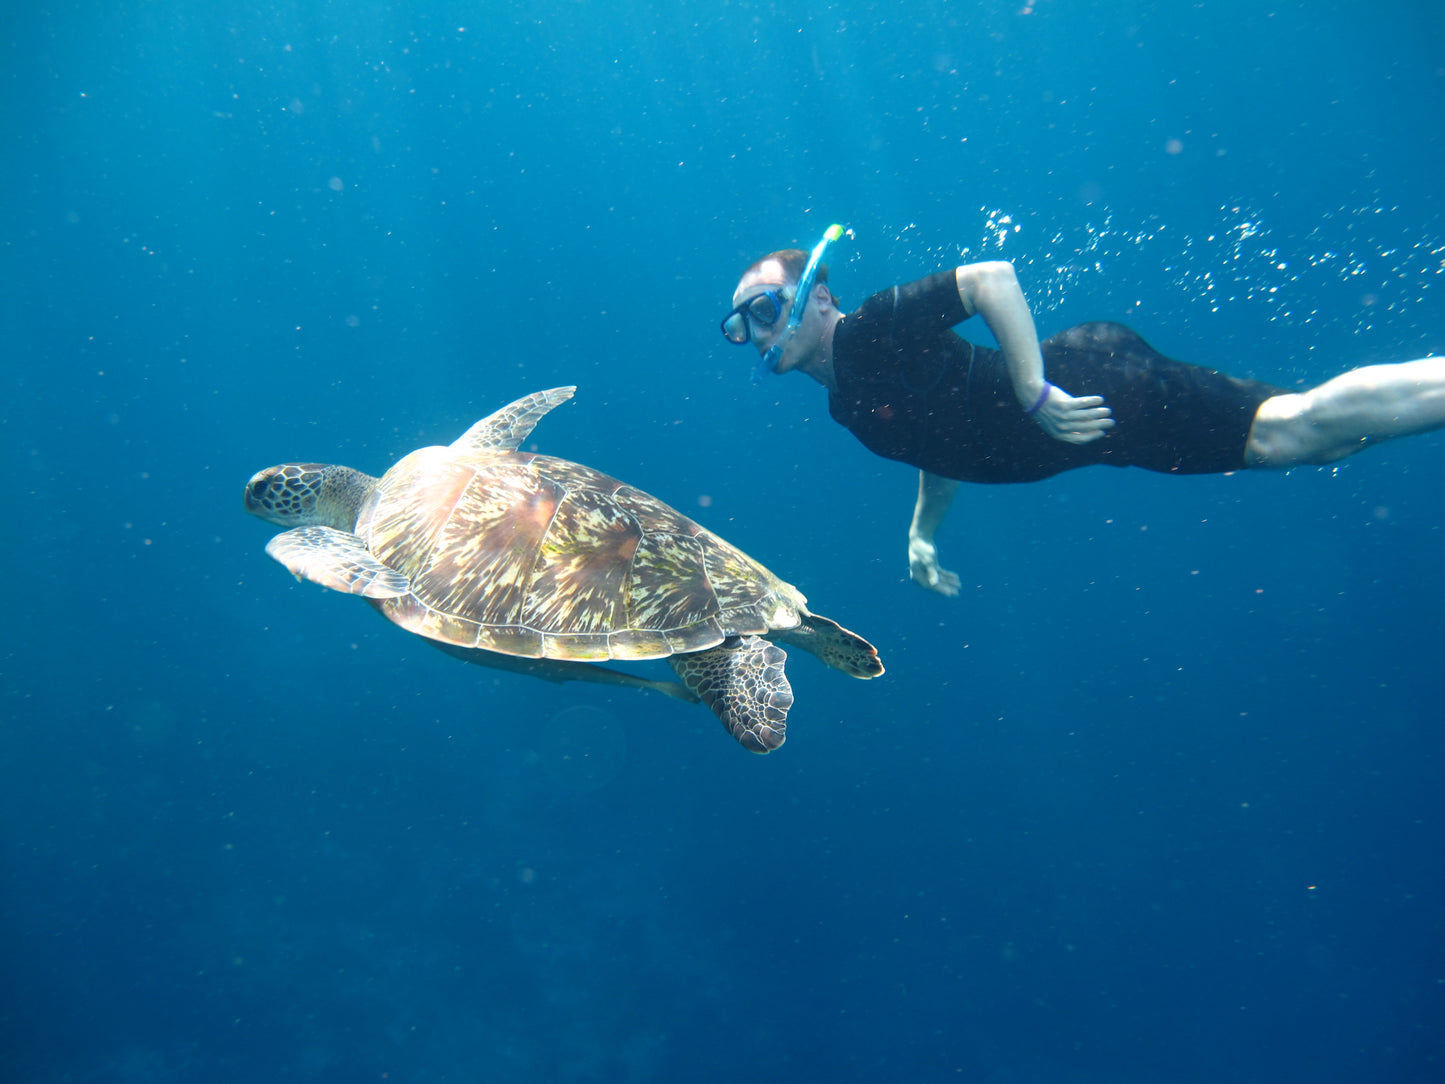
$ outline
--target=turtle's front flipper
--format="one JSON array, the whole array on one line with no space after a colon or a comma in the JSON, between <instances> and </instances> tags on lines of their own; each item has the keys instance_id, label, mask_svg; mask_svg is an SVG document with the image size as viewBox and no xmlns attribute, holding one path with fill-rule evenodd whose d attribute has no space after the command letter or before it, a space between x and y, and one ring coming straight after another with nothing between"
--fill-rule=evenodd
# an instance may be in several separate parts
<instances>
[{"instance_id":1,"label":"turtle's front flipper","mask_svg":"<svg viewBox=\"0 0 1445 1084\"><path fill-rule=\"evenodd\" d=\"M787 713L793 702L793 695L784 671L786 655L780 648L756 636L731 637L720 645L695 653L674 655L668 660L684 683L710 707L737 741L752 752L767 753L781 746L785 739Z\"/></svg>"},{"instance_id":2,"label":"turtle's front flipper","mask_svg":"<svg viewBox=\"0 0 1445 1084\"><path fill-rule=\"evenodd\" d=\"M451 446L459 451L479 452L486 451L508 452L516 450L542 417L573 395L576 386L567 386L534 393L514 402L476 423Z\"/></svg>"},{"instance_id":3,"label":"turtle's front flipper","mask_svg":"<svg viewBox=\"0 0 1445 1084\"><path fill-rule=\"evenodd\" d=\"M366 548L359 536L327 526L297 527L276 536L266 545L266 552L299 578L304 578L337 591L372 598L389 598L407 594L410 589L409 581L403 574L377 561Z\"/></svg>"},{"instance_id":4,"label":"turtle's front flipper","mask_svg":"<svg viewBox=\"0 0 1445 1084\"><path fill-rule=\"evenodd\" d=\"M770 635L774 638L812 653L826 664L856 678L867 679L881 675L885 671L876 649L866 640L829 619L805 612L799 625L791 629L774 631Z\"/></svg>"}]
</instances>

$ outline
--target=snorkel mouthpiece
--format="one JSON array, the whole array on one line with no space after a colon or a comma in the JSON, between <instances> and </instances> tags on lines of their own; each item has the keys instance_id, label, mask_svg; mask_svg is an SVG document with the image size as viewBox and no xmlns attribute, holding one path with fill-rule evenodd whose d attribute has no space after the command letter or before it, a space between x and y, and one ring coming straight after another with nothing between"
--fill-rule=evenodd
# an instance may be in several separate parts
<instances>
[{"instance_id":1,"label":"snorkel mouthpiece","mask_svg":"<svg viewBox=\"0 0 1445 1084\"><path fill-rule=\"evenodd\" d=\"M774 372L793 333L801 322L824 254L830 242L838 240L845 232L841 224L833 224L825 232L819 243L814 247L796 288L792 308L785 326L777 340L762 356L752 375L752 383L757 384Z\"/></svg>"},{"instance_id":2,"label":"snorkel mouthpiece","mask_svg":"<svg viewBox=\"0 0 1445 1084\"><path fill-rule=\"evenodd\" d=\"M769 348L760 359L752 374L752 384L760 384L764 377L775 372L777 364L781 357L786 336L786 331L778 342Z\"/></svg>"}]
</instances>

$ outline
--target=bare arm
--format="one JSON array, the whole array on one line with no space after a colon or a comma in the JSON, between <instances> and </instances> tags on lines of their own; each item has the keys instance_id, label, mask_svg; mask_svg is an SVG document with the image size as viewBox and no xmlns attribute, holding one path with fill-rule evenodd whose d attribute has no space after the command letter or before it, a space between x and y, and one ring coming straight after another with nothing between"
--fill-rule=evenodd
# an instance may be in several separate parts
<instances>
[{"instance_id":1,"label":"bare arm","mask_svg":"<svg viewBox=\"0 0 1445 1084\"><path fill-rule=\"evenodd\" d=\"M1101 396L1074 397L1046 381L1043 360L1034 323L1011 262L994 261L957 266L955 274L958 293L967 312L981 316L1001 348L1018 403L1051 437L1078 445L1101 438L1115 423Z\"/></svg>"},{"instance_id":2,"label":"bare arm","mask_svg":"<svg viewBox=\"0 0 1445 1084\"><path fill-rule=\"evenodd\" d=\"M919 491L909 534L909 560L911 578L922 586L948 596L958 595L961 580L956 573L941 569L938 562L934 535L950 508L959 485L958 481L920 471Z\"/></svg>"}]
</instances>

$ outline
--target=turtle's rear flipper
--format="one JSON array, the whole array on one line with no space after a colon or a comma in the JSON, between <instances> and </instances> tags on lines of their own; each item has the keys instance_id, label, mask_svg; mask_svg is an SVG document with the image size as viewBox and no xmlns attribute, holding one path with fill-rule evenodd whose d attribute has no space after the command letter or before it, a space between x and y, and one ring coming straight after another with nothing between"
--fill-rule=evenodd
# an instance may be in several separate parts
<instances>
[{"instance_id":1,"label":"turtle's rear flipper","mask_svg":"<svg viewBox=\"0 0 1445 1084\"><path fill-rule=\"evenodd\" d=\"M697 703L700 697L678 682L656 680L579 661L543 659L510 656L478 648L460 646L437 640L427 639L432 646L462 661L489 668L528 675L557 683L580 681L657 692L688 703Z\"/></svg>"},{"instance_id":2,"label":"turtle's rear flipper","mask_svg":"<svg viewBox=\"0 0 1445 1084\"><path fill-rule=\"evenodd\" d=\"M767 753L781 746L785 739L787 713L793 702L793 695L784 671L786 652L755 635L731 637L719 645L699 652L671 656L669 662L682 681L710 707L736 740L751 752Z\"/></svg>"},{"instance_id":3,"label":"turtle's rear flipper","mask_svg":"<svg viewBox=\"0 0 1445 1084\"><path fill-rule=\"evenodd\" d=\"M382 564L371 555L358 535L326 526L304 526L287 531L272 538L266 547L266 552L299 578L307 579L337 591L372 598L390 598L407 594L410 589L408 580L402 573Z\"/></svg>"},{"instance_id":4,"label":"turtle's rear flipper","mask_svg":"<svg viewBox=\"0 0 1445 1084\"><path fill-rule=\"evenodd\" d=\"M859 679L869 679L880 675L885 671L876 649L866 640L831 620L816 614L804 613L800 624L792 629L774 631L770 634L773 638L808 651L829 666Z\"/></svg>"}]
</instances>

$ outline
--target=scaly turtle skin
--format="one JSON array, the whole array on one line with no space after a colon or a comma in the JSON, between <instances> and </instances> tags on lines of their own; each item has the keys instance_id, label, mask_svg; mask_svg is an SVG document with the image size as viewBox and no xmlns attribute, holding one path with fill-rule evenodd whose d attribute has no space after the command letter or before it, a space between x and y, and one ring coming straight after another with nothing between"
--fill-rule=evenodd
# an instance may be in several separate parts
<instances>
[{"instance_id":1,"label":"scaly turtle skin","mask_svg":"<svg viewBox=\"0 0 1445 1084\"><path fill-rule=\"evenodd\" d=\"M786 655L773 639L799 646L853 677L871 678L884 672L876 651L866 640L807 610L804 595L739 550L651 496L580 464L516 450L542 417L573 394L570 386L529 395L475 424L452 445L414 450L378 479L343 466L288 463L259 472L246 484L246 510L288 530L272 539L265 550L298 577L365 598L390 620L467 660L565 681L574 678L650 687L706 702L742 745L759 753L782 745L793 694L783 669ZM598 661L667 658L689 692L593 666Z\"/></svg>"}]
</instances>

